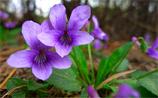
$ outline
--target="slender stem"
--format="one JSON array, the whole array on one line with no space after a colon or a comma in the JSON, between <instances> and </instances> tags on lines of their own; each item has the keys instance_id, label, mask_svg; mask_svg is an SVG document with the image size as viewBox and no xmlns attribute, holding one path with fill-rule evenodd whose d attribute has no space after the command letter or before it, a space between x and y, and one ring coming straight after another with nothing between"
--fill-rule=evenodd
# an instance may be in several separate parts
<instances>
[{"instance_id":1,"label":"slender stem","mask_svg":"<svg viewBox=\"0 0 158 98\"><path fill-rule=\"evenodd\" d=\"M101 89L104 85L108 83L114 79L116 79L124 75L126 75L134 72L136 70L130 70L122 72L121 72L113 75L108 78L101 83L96 87L97 90Z\"/></svg>"},{"instance_id":2,"label":"slender stem","mask_svg":"<svg viewBox=\"0 0 158 98\"><path fill-rule=\"evenodd\" d=\"M95 78L94 67L92 55L91 44L88 44L88 52L90 64L90 68L92 72L91 75L92 80L91 78L93 84L94 82L95 84ZM89 22L88 27L88 32L91 33L92 32L91 28L91 24Z\"/></svg>"},{"instance_id":3,"label":"slender stem","mask_svg":"<svg viewBox=\"0 0 158 98\"><path fill-rule=\"evenodd\" d=\"M0 89L4 89L6 85L6 84L11 77L15 74L16 70L17 69L13 69L11 72L0 85Z\"/></svg>"},{"instance_id":4,"label":"slender stem","mask_svg":"<svg viewBox=\"0 0 158 98\"><path fill-rule=\"evenodd\" d=\"M15 90L25 87L27 85L20 85L22 86L18 86L14 88L13 88L4 95L0 98L6 98L6 96L8 96L14 93Z\"/></svg>"},{"instance_id":5,"label":"slender stem","mask_svg":"<svg viewBox=\"0 0 158 98\"><path fill-rule=\"evenodd\" d=\"M138 77L137 79L140 79L150 75L156 72L158 72L158 68L145 74Z\"/></svg>"},{"instance_id":6,"label":"slender stem","mask_svg":"<svg viewBox=\"0 0 158 98\"><path fill-rule=\"evenodd\" d=\"M88 47L88 52L90 64L92 73L91 75L93 83L95 82L94 78L95 78L94 70L94 66L93 61L91 48L91 44L89 44Z\"/></svg>"}]
</instances>

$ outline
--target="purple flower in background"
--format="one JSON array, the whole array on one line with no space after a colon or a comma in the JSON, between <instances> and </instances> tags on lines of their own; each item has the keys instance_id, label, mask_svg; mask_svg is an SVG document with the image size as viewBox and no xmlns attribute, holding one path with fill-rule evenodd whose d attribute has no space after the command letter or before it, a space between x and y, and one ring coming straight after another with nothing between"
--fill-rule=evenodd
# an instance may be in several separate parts
<instances>
[{"instance_id":1,"label":"purple flower in background","mask_svg":"<svg viewBox=\"0 0 158 98\"><path fill-rule=\"evenodd\" d=\"M149 56L155 59L158 59L158 37L149 49L148 47L147 53Z\"/></svg>"},{"instance_id":2,"label":"purple flower in background","mask_svg":"<svg viewBox=\"0 0 158 98\"><path fill-rule=\"evenodd\" d=\"M3 20L7 19L9 16L6 12L0 11L0 21L2 19Z\"/></svg>"},{"instance_id":3,"label":"purple flower in background","mask_svg":"<svg viewBox=\"0 0 158 98\"><path fill-rule=\"evenodd\" d=\"M17 22L15 21L8 21L10 22L5 22L4 26L9 29L14 28L17 24Z\"/></svg>"},{"instance_id":4,"label":"purple flower in background","mask_svg":"<svg viewBox=\"0 0 158 98\"><path fill-rule=\"evenodd\" d=\"M133 36L132 38L132 42L134 42L139 48L141 44L139 41L137 37Z\"/></svg>"},{"instance_id":5,"label":"purple flower in background","mask_svg":"<svg viewBox=\"0 0 158 98\"><path fill-rule=\"evenodd\" d=\"M38 39L44 44L48 46L54 46L56 50L57 53L62 57L63 57L69 54L72 49L73 46L83 45L85 44L89 44L94 38L86 32L80 31L80 30L88 20L90 16L91 12L90 7L85 5L79 6L74 9L73 10L69 20L67 24L66 21L66 10L63 4L57 4L51 8L49 19L50 19L50 23L49 20L45 21L45 28L50 29L52 30L48 32L44 32L38 35Z\"/></svg>"},{"instance_id":6,"label":"purple flower in background","mask_svg":"<svg viewBox=\"0 0 158 98\"><path fill-rule=\"evenodd\" d=\"M94 15L92 18L94 25L94 29L91 34L93 34L91 35L95 37L96 38L94 39L98 41L94 41L94 48L98 50L101 48L102 48L103 44L102 46L102 41L104 41L104 42L108 41L109 38L108 37L106 33L102 31L103 30L99 27L99 23L96 17Z\"/></svg>"},{"instance_id":7,"label":"purple flower in background","mask_svg":"<svg viewBox=\"0 0 158 98\"><path fill-rule=\"evenodd\" d=\"M93 43L94 48L97 50L101 49L103 45L99 39L95 39Z\"/></svg>"},{"instance_id":8,"label":"purple flower in background","mask_svg":"<svg viewBox=\"0 0 158 98\"><path fill-rule=\"evenodd\" d=\"M26 42L30 47L30 49L24 50L19 51L11 55L7 61L7 62L11 67L20 68L32 68L32 71L35 76L39 79L44 80L48 79L49 77L52 73L52 68L62 69L69 68L71 65L71 60L66 56L62 58L56 53L49 51L50 47L46 46L40 42L37 38L37 34L41 33L42 31L42 26L32 21L27 21L23 24L22 29L22 33Z\"/></svg>"},{"instance_id":9,"label":"purple flower in background","mask_svg":"<svg viewBox=\"0 0 158 98\"><path fill-rule=\"evenodd\" d=\"M93 15L92 19L94 23L94 31L93 29L92 34L95 38L106 41L108 40L108 37L106 33L102 31L103 30L99 27L99 23L96 17L94 16Z\"/></svg>"},{"instance_id":10,"label":"purple flower in background","mask_svg":"<svg viewBox=\"0 0 158 98\"><path fill-rule=\"evenodd\" d=\"M151 37L149 33L146 33L144 37L145 41L149 44L151 44Z\"/></svg>"},{"instance_id":11,"label":"purple flower in background","mask_svg":"<svg viewBox=\"0 0 158 98\"><path fill-rule=\"evenodd\" d=\"M100 98L96 90L90 85L87 87L87 91L89 98Z\"/></svg>"},{"instance_id":12,"label":"purple flower in background","mask_svg":"<svg viewBox=\"0 0 158 98\"><path fill-rule=\"evenodd\" d=\"M130 85L125 84L121 84L118 89L118 91L114 98L132 98L130 97L135 98L140 98L140 97L139 93L129 86Z\"/></svg>"}]
</instances>

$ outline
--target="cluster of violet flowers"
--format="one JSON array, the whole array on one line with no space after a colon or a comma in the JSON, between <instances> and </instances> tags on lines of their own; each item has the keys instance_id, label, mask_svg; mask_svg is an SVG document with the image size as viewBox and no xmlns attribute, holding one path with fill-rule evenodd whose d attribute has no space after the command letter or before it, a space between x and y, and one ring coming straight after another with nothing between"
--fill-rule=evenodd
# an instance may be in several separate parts
<instances>
[{"instance_id":1,"label":"cluster of violet flowers","mask_svg":"<svg viewBox=\"0 0 158 98\"><path fill-rule=\"evenodd\" d=\"M35 77L41 80L46 80L50 77L52 73L54 68L59 69L65 69L70 68L72 63L68 55L71 51L74 46L75 46L83 45L91 43L94 39L94 45L98 49L100 48L101 41L105 41L109 40L107 34L103 32L99 26L98 20L97 20L95 16L92 17L94 24L94 29L91 34L85 31L81 31L82 27L86 24L89 19L91 15L91 11L90 7L86 5L82 5L75 8L72 12L69 21L67 21L66 10L66 8L61 4L57 4L52 7L50 11L49 18L41 23L42 24L39 24L31 20L25 21L22 26L22 34L26 42L29 47L28 49L18 51L10 56L7 61L7 62L11 67L18 68L32 68L32 72ZM116 98L121 98L125 97L126 98L130 96L134 96L135 98L139 98L139 94L133 89L129 86L124 84L120 86L118 92L115 97ZM87 91L90 98L99 98L99 95L95 89L90 85L87 87ZM56 48L54 52L52 48ZM124 91L128 91L125 94ZM96 46L95 45L99 44L100 45Z\"/></svg>"},{"instance_id":2,"label":"cluster of violet flowers","mask_svg":"<svg viewBox=\"0 0 158 98\"><path fill-rule=\"evenodd\" d=\"M88 44L92 42L94 38L91 35L84 31L80 31L80 30L88 20L90 18L91 12L90 7L86 5L79 6L75 8L72 12L72 13L68 22L66 20L66 10L64 6L65 5L59 4L55 5L51 8L49 18L46 20L41 24L39 24L30 20L29 21L25 21L22 26L22 33L27 44L29 45L30 49L22 50L15 53L10 56L7 62L11 67L20 68L32 68L32 73L39 79L43 80L47 80L50 76L52 73L52 68L63 69L69 68L71 65L71 61L69 57L68 56L74 46L76 46ZM54 53L51 49L52 47L56 49Z\"/></svg>"}]
</instances>

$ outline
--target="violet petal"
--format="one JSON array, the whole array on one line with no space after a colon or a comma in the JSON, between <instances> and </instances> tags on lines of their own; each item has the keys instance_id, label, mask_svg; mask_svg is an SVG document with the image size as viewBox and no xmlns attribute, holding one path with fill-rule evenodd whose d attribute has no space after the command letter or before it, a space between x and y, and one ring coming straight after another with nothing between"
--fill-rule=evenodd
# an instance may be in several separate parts
<instances>
[{"instance_id":1,"label":"violet petal","mask_svg":"<svg viewBox=\"0 0 158 98\"><path fill-rule=\"evenodd\" d=\"M96 17L97 16L92 16L92 19L94 24L94 28L98 28L99 27L99 23Z\"/></svg>"},{"instance_id":2,"label":"violet petal","mask_svg":"<svg viewBox=\"0 0 158 98\"><path fill-rule=\"evenodd\" d=\"M73 43L75 46L88 44L92 42L94 39L95 38L86 32L78 31L79 32L74 33L74 43Z\"/></svg>"},{"instance_id":3,"label":"violet petal","mask_svg":"<svg viewBox=\"0 0 158 98\"><path fill-rule=\"evenodd\" d=\"M81 5L83 6L79 6L74 9L73 10L70 17L68 25L68 30L76 30L76 31L81 29L83 27L90 17L91 13L91 11L90 7L86 5Z\"/></svg>"},{"instance_id":4,"label":"violet petal","mask_svg":"<svg viewBox=\"0 0 158 98\"><path fill-rule=\"evenodd\" d=\"M35 65L33 65L32 68L32 73L39 79L43 80L47 80L50 76L52 73L52 67L50 66L42 66L42 67Z\"/></svg>"},{"instance_id":5,"label":"violet petal","mask_svg":"<svg viewBox=\"0 0 158 98\"><path fill-rule=\"evenodd\" d=\"M32 21L27 21L23 23L22 28L22 33L26 42L31 48L36 49L47 48L49 47L47 47L43 44L37 39L37 35L41 33L41 26L39 24Z\"/></svg>"},{"instance_id":6,"label":"violet petal","mask_svg":"<svg viewBox=\"0 0 158 98\"><path fill-rule=\"evenodd\" d=\"M62 57L63 57L67 55L71 52L72 48L72 46L66 45L62 45L61 43L57 43L56 45L55 43L55 48L57 53Z\"/></svg>"},{"instance_id":7,"label":"violet petal","mask_svg":"<svg viewBox=\"0 0 158 98\"><path fill-rule=\"evenodd\" d=\"M151 57L155 59L158 59L158 50L157 50L153 48L149 48L147 51L147 54Z\"/></svg>"},{"instance_id":8,"label":"violet petal","mask_svg":"<svg viewBox=\"0 0 158 98\"><path fill-rule=\"evenodd\" d=\"M56 30L50 30L52 31L48 31L45 33L41 33L37 36L40 41L44 44L48 46L55 46L56 42L57 44L58 37L58 35L59 37L61 32Z\"/></svg>"},{"instance_id":9,"label":"violet petal","mask_svg":"<svg viewBox=\"0 0 158 98\"><path fill-rule=\"evenodd\" d=\"M30 68L32 64L31 60L33 56L34 54L35 56L35 52L30 50L23 50L16 52L13 54L8 58L7 62L9 65L9 66L17 68Z\"/></svg>"},{"instance_id":10,"label":"violet petal","mask_svg":"<svg viewBox=\"0 0 158 98\"><path fill-rule=\"evenodd\" d=\"M87 87L87 91L89 98L100 98L96 90L90 85Z\"/></svg>"},{"instance_id":11,"label":"violet petal","mask_svg":"<svg viewBox=\"0 0 158 98\"><path fill-rule=\"evenodd\" d=\"M71 61L69 57L67 56L63 57L63 58L58 55L57 53L53 53L52 56L53 60L52 58L52 62L53 68L61 69L65 69L70 67L71 65Z\"/></svg>"},{"instance_id":12,"label":"violet petal","mask_svg":"<svg viewBox=\"0 0 158 98\"><path fill-rule=\"evenodd\" d=\"M49 17L52 24L54 28L54 29L59 30L60 30L64 31L66 28L66 10L64 6L65 5L59 4L54 5L51 9L50 14L50 16Z\"/></svg>"},{"instance_id":13,"label":"violet petal","mask_svg":"<svg viewBox=\"0 0 158 98\"><path fill-rule=\"evenodd\" d=\"M97 50L101 49L103 45L102 46L102 42L99 40L98 39L94 40L94 41L93 45L94 43L94 48Z\"/></svg>"},{"instance_id":14,"label":"violet petal","mask_svg":"<svg viewBox=\"0 0 158 98\"><path fill-rule=\"evenodd\" d=\"M43 21L41 25L42 31L42 32L46 33L48 31L53 29L53 27L49 19L45 20L44 23Z\"/></svg>"},{"instance_id":15,"label":"violet petal","mask_svg":"<svg viewBox=\"0 0 158 98\"><path fill-rule=\"evenodd\" d=\"M139 93L129 86L130 85L125 84L121 84L118 89L118 91L114 98L128 98L132 97L135 98L139 98L140 97Z\"/></svg>"}]
</instances>

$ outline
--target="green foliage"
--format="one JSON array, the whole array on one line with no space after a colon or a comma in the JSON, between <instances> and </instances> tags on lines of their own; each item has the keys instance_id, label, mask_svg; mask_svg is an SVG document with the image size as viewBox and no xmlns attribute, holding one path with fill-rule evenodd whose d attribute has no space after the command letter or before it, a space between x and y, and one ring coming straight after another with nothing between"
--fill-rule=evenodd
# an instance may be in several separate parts
<instances>
[{"instance_id":1,"label":"green foliage","mask_svg":"<svg viewBox=\"0 0 158 98\"><path fill-rule=\"evenodd\" d=\"M85 79L89 82L90 81L88 75L88 68L85 56L81 49L79 48L81 47L74 47L74 48L71 54L72 59L74 60L75 64L79 70L81 75L81 78L82 76L84 80Z\"/></svg>"},{"instance_id":2,"label":"green foliage","mask_svg":"<svg viewBox=\"0 0 158 98\"><path fill-rule=\"evenodd\" d=\"M120 64L116 70L118 72L124 71L128 69L129 63L127 59L124 59L121 64Z\"/></svg>"},{"instance_id":3,"label":"green foliage","mask_svg":"<svg viewBox=\"0 0 158 98\"><path fill-rule=\"evenodd\" d=\"M141 51L145 53L146 52L148 48L148 44L147 43L144 39L143 37L139 37L140 47Z\"/></svg>"},{"instance_id":4,"label":"green foliage","mask_svg":"<svg viewBox=\"0 0 158 98\"><path fill-rule=\"evenodd\" d=\"M157 95L158 97L157 93L158 94L157 92L158 88L157 86L158 80L156 79L158 75L157 69L155 70L154 70L150 72L141 71L137 71L132 74L132 78L133 78L135 79L130 79L130 81L136 80L134 81L136 81L135 83L135 87L139 92L140 93L142 98L150 97L151 98L156 98Z\"/></svg>"},{"instance_id":5,"label":"green foliage","mask_svg":"<svg viewBox=\"0 0 158 98\"><path fill-rule=\"evenodd\" d=\"M158 96L158 88L157 83L158 85L158 78L157 80L158 76L158 72L156 72L154 73L149 75L145 77L138 79L138 83L152 93Z\"/></svg>"},{"instance_id":6,"label":"green foliage","mask_svg":"<svg viewBox=\"0 0 158 98\"><path fill-rule=\"evenodd\" d=\"M7 83L6 88L8 89L6 90L11 90L13 88L18 87L16 86L26 85L27 82L19 78L11 78Z\"/></svg>"},{"instance_id":7,"label":"green foliage","mask_svg":"<svg viewBox=\"0 0 158 98\"><path fill-rule=\"evenodd\" d=\"M47 80L48 83L55 86L55 87L68 91L72 92L73 91L80 91L81 89L81 82L77 80L77 76L76 76L75 72L73 72L72 68L70 68L68 69L59 70L55 69L54 68L52 76Z\"/></svg>"},{"instance_id":8,"label":"green foliage","mask_svg":"<svg viewBox=\"0 0 158 98\"><path fill-rule=\"evenodd\" d=\"M85 89L84 87L81 91L80 98L88 98L88 95L86 87Z\"/></svg>"},{"instance_id":9,"label":"green foliage","mask_svg":"<svg viewBox=\"0 0 158 98\"><path fill-rule=\"evenodd\" d=\"M109 57L105 58L102 59L99 65L98 72L97 71L97 76L96 85L97 85L103 81L108 75L113 73L116 72L117 69L120 65L127 55L133 44L132 42L129 42L125 44L114 51Z\"/></svg>"},{"instance_id":10,"label":"green foliage","mask_svg":"<svg viewBox=\"0 0 158 98\"><path fill-rule=\"evenodd\" d=\"M40 84L32 80L23 80L19 78L11 78L7 83L7 90L9 91L13 89L15 89L12 95L12 98L25 98L26 96L30 96L32 92L33 94L33 92L37 94L38 94L39 97L42 95L46 94L40 90L45 90L48 86L49 85L45 83L41 84L43 83ZM40 91L40 95L39 93Z\"/></svg>"},{"instance_id":11,"label":"green foliage","mask_svg":"<svg viewBox=\"0 0 158 98\"><path fill-rule=\"evenodd\" d=\"M17 36L19 35L21 30L20 28L14 28L14 29L7 29L0 25L0 47L2 47L3 46L3 44L8 44L8 45L17 45ZM2 46L1 45L2 45Z\"/></svg>"},{"instance_id":12,"label":"green foliage","mask_svg":"<svg viewBox=\"0 0 158 98\"><path fill-rule=\"evenodd\" d=\"M140 87L139 83L135 89L140 93L141 98L157 98L157 96L153 94L145 88L141 86Z\"/></svg>"},{"instance_id":13,"label":"green foliage","mask_svg":"<svg viewBox=\"0 0 158 98\"><path fill-rule=\"evenodd\" d=\"M48 86L49 85L45 83L41 84L38 83L32 80L28 80L27 85L28 90L33 91L35 91L41 88L47 88Z\"/></svg>"},{"instance_id":14,"label":"green foliage","mask_svg":"<svg viewBox=\"0 0 158 98\"><path fill-rule=\"evenodd\" d=\"M17 91L19 92L15 92L12 96L12 98L25 98L26 96L26 95L25 91Z\"/></svg>"},{"instance_id":15,"label":"green foliage","mask_svg":"<svg viewBox=\"0 0 158 98\"><path fill-rule=\"evenodd\" d=\"M105 84L103 88L105 88L105 89L110 91L115 92L117 91L117 87L113 85L107 84Z\"/></svg>"}]
</instances>

